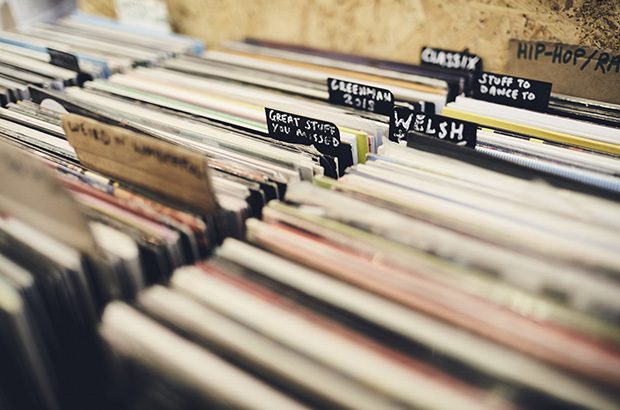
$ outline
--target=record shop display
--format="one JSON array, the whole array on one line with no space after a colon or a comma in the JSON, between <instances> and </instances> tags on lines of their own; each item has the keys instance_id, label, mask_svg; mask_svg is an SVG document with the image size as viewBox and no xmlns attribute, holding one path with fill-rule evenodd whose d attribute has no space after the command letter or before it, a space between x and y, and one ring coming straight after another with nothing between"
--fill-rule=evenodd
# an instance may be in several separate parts
<instances>
[{"instance_id":1,"label":"record shop display","mask_svg":"<svg viewBox=\"0 0 620 410\"><path fill-rule=\"evenodd\" d=\"M163 34L88 15L78 14L0 35L0 409L8 409L442 409L619 409L620 397L620 105L555 93L550 83L484 71L480 64L453 69L434 64L413 65L251 38L205 49L199 40L176 34Z\"/></svg>"}]
</instances>

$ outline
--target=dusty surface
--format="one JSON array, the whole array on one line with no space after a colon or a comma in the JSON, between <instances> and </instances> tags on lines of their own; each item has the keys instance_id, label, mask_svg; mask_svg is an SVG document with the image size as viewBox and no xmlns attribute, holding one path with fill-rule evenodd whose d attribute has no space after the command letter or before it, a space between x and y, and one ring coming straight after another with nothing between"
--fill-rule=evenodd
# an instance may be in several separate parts
<instances>
[{"instance_id":1,"label":"dusty surface","mask_svg":"<svg viewBox=\"0 0 620 410\"><path fill-rule=\"evenodd\" d=\"M615 50L620 49L620 0L443 0L167 0L173 26L177 31L203 38L209 46L221 41L249 36L312 46L407 62L419 62L419 48L424 45L454 49L468 48L485 59L485 69L500 71L504 69L509 38L556 41ZM79 0L81 10L114 17L114 0Z\"/></svg>"}]
</instances>

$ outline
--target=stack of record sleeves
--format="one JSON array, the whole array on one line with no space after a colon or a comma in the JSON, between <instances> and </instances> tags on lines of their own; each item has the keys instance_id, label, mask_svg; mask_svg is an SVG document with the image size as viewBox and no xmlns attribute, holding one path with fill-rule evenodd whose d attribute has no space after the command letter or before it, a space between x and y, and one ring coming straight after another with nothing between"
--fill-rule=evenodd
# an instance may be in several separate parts
<instances>
[{"instance_id":1,"label":"stack of record sleeves","mask_svg":"<svg viewBox=\"0 0 620 410\"><path fill-rule=\"evenodd\" d=\"M191 37L157 34L86 15L74 15L50 24L41 24L19 33L0 33L0 224L0 409L9 409L358 409L618 409L620 401L620 106L551 93L544 111L479 99L475 91L477 73L405 64L257 40L230 43L207 52Z\"/></svg>"}]
</instances>

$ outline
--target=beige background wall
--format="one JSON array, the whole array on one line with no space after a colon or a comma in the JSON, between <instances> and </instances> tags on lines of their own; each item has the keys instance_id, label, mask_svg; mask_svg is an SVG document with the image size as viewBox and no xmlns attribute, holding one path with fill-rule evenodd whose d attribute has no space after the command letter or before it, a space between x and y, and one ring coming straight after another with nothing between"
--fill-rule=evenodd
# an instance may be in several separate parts
<instances>
[{"instance_id":1,"label":"beige background wall","mask_svg":"<svg viewBox=\"0 0 620 410\"><path fill-rule=\"evenodd\" d=\"M294 43L407 62L419 62L420 46L427 45L459 50L466 47L483 57L486 69L500 71L504 68L508 39L549 40L613 50L620 49L620 0L442 0L184 0L167 0L172 25L176 31L203 38L209 46L231 39L241 39L247 36ZM114 0L78 0L83 11L114 17Z\"/></svg>"}]
</instances>

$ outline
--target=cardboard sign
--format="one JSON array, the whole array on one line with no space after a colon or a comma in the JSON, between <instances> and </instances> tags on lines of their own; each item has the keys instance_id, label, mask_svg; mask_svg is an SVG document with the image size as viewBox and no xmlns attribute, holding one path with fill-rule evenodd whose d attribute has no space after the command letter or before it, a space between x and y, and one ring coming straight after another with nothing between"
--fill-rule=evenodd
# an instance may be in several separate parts
<instances>
[{"instance_id":1,"label":"cardboard sign","mask_svg":"<svg viewBox=\"0 0 620 410\"><path fill-rule=\"evenodd\" d=\"M117 19L122 23L134 26L167 33L171 32L167 2L163 0L115 0Z\"/></svg>"},{"instance_id":2,"label":"cardboard sign","mask_svg":"<svg viewBox=\"0 0 620 410\"><path fill-rule=\"evenodd\" d=\"M509 54L505 72L510 74L552 82L554 93L563 94L612 103L620 104L620 50L602 50L586 47L556 43L523 41L514 39L509 41Z\"/></svg>"},{"instance_id":3,"label":"cardboard sign","mask_svg":"<svg viewBox=\"0 0 620 410\"><path fill-rule=\"evenodd\" d=\"M62 114L62 125L68 140L75 149L79 159L84 165L121 180L147 189L189 206L193 209L204 214L212 213L216 208L217 204L210 181L205 157L186 148L118 127L102 123L89 118L73 114Z\"/></svg>"}]
</instances>

